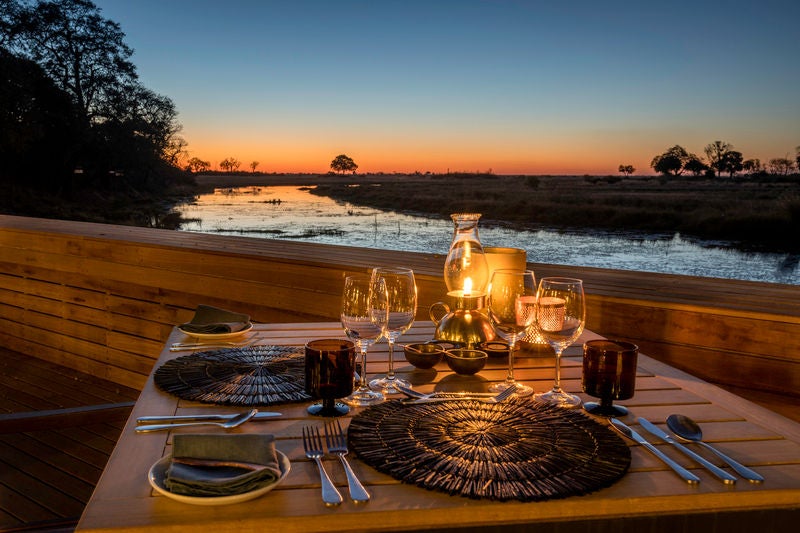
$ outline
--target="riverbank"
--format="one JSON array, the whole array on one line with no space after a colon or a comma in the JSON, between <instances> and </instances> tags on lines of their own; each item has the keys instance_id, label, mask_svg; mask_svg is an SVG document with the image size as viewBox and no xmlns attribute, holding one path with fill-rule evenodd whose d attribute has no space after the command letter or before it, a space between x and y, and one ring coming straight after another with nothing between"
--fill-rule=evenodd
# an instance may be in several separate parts
<instances>
[{"instance_id":1,"label":"riverbank","mask_svg":"<svg viewBox=\"0 0 800 533\"><path fill-rule=\"evenodd\" d=\"M671 235L678 232L685 237L714 241L742 249L779 252L797 252L800 248L796 235L800 232L800 178L686 178L595 176L398 175L321 175L253 174L249 175L202 175L196 177L198 191L254 185L258 186L281 185L316 186L312 193L355 204L376 208L444 217L454 212L471 211L483 213L483 225L511 225L528 229L586 230Z\"/></svg>"}]
</instances>

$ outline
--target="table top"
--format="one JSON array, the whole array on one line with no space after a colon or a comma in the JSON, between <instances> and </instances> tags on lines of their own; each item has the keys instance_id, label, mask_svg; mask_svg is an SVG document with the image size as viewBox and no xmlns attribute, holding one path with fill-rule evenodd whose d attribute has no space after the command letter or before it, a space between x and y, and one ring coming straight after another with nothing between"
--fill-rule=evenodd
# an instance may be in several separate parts
<instances>
[{"instance_id":1,"label":"table top","mask_svg":"<svg viewBox=\"0 0 800 533\"><path fill-rule=\"evenodd\" d=\"M405 484L366 465L353 454L348 455L353 468L373 497L367 504L356 504L349 500L345 475L336 458L326 457L326 468L346 500L340 507L327 507L322 503L318 467L303 454L302 427L322 427L326 420L306 414L307 403L282 404L261 409L282 412L281 418L248 423L233 431L244 433L269 433L275 436L278 449L291 460L291 470L284 482L268 494L247 502L221 506L197 506L175 501L152 491L146 476L152 464L170 452L173 432L135 433L136 417L153 415L238 412L242 409L181 400L156 388L151 373L77 527L86 531L198 528L219 532L257 530L302 531L417 530L481 527L488 525L537 523L540 527L571 521L593 521L597 530L619 530L620 524L640 519L653 530L692 530L691 524L674 518L691 513L714 517L704 524L736 523L744 529L748 518L767 528L800 512L800 425L676 369L640 354L634 398L619 402L631 410L622 420L638 430L636 417L643 417L663 427L668 414L683 413L700 423L706 441L766 477L764 484L754 484L740 478L735 485L725 485L702 466L642 430L648 441L701 478L699 485L689 485L643 447L629 442L633 458L629 472L613 486L582 496L537 502L500 502L453 496ZM507 362L493 358L477 376L455 376L443 362L430 370L417 370L404 360L400 344L432 340L435 324L420 321L401 337L395 352L395 370L422 392L445 388L481 387L506 378ZM254 338L258 344L300 346L314 338L345 338L339 323L256 324ZM539 392L551 388L554 374L554 356L546 350L524 350L516 357L515 376ZM586 400L592 399L581 392L581 343L599 336L586 330L578 342L567 350L562 361L562 387ZM388 347L384 341L370 347L367 370L370 377L384 374L388 366ZM170 352L166 346L154 369L169 360L190 352ZM694 444L693 449L717 465L726 467L717 457ZM188 338L175 329L167 344ZM346 427L350 416L340 419Z\"/></svg>"}]
</instances>

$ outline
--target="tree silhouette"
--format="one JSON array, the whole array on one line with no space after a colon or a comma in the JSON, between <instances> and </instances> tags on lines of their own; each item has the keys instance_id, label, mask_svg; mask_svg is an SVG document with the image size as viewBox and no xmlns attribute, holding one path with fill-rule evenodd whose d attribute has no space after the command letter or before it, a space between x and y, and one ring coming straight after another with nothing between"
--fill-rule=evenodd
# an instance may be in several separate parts
<instances>
[{"instance_id":1,"label":"tree silhouette","mask_svg":"<svg viewBox=\"0 0 800 533\"><path fill-rule=\"evenodd\" d=\"M241 166L241 162L232 157L230 157L225 159L219 163L220 168L228 172L232 172L236 170Z\"/></svg>"},{"instance_id":2,"label":"tree silhouette","mask_svg":"<svg viewBox=\"0 0 800 533\"><path fill-rule=\"evenodd\" d=\"M256 169L260 163L258 161L254 161L250 163L249 167L250 167L252 172L255 173Z\"/></svg>"},{"instance_id":3,"label":"tree silhouette","mask_svg":"<svg viewBox=\"0 0 800 533\"><path fill-rule=\"evenodd\" d=\"M190 158L187 163L187 170L191 172L197 173L202 172L209 170L211 166L210 162L202 160L196 157Z\"/></svg>"},{"instance_id":4,"label":"tree silhouette","mask_svg":"<svg viewBox=\"0 0 800 533\"><path fill-rule=\"evenodd\" d=\"M331 169L335 171L343 174L346 172L351 172L355 173L358 167L358 166L353 159L344 154L340 154L333 159L330 165Z\"/></svg>"},{"instance_id":5,"label":"tree silhouette","mask_svg":"<svg viewBox=\"0 0 800 533\"><path fill-rule=\"evenodd\" d=\"M709 162L709 167L715 170L718 175L722 174L723 171L726 171L726 164L725 160L729 151L734 147L730 144L722 141L716 141L707 145L704 150Z\"/></svg>"},{"instance_id":6,"label":"tree silhouette","mask_svg":"<svg viewBox=\"0 0 800 533\"><path fill-rule=\"evenodd\" d=\"M651 166L655 171L664 175L670 175L679 176L684 170L684 165L693 158L697 159L693 154L689 154L684 148L679 145L675 145L660 155L655 156L651 162Z\"/></svg>"},{"instance_id":7,"label":"tree silhouette","mask_svg":"<svg viewBox=\"0 0 800 533\"><path fill-rule=\"evenodd\" d=\"M69 104L62 107L63 113L71 113L75 129L67 142L73 156L59 177L77 186L116 187L115 182L122 180L137 189L159 189L176 174L178 160L186 144L177 134L181 129L173 101L147 89L139 83L135 68L130 59L132 51L124 42L124 34L117 23L102 17L96 5L89 0L56 0L32 2L17 0L1 0L0 42L12 56L35 63L55 87L68 96ZM23 85L36 82L22 71L8 71L3 69L3 82L23 94L32 89ZM79 178L71 170L79 167L84 171ZM7 71L20 78L5 77Z\"/></svg>"},{"instance_id":8,"label":"tree silhouette","mask_svg":"<svg viewBox=\"0 0 800 533\"><path fill-rule=\"evenodd\" d=\"M619 165L619 167L618 171L626 176L629 176L634 173L636 169L631 165Z\"/></svg>"}]
</instances>

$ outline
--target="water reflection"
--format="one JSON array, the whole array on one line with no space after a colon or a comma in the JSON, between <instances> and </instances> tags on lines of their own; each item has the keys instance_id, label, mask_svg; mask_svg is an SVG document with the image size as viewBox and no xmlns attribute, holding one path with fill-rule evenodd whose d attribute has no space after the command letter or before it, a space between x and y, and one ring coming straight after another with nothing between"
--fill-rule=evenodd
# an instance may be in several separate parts
<instances>
[{"instance_id":1,"label":"water reflection","mask_svg":"<svg viewBox=\"0 0 800 533\"><path fill-rule=\"evenodd\" d=\"M212 194L199 195L195 202L177 207L183 217L194 220L181 227L185 231L282 239L397 250L447 252L452 234L452 223L449 219L435 219L383 211L336 201L310 194L307 189L290 186L270 186L217 190ZM483 225L479 231L484 245L520 247L527 251L529 261L535 262L666 273L793 284L800 284L800 256L793 254L750 253L687 240L678 235L639 237L628 235L600 235L542 230L524 231Z\"/></svg>"}]
</instances>

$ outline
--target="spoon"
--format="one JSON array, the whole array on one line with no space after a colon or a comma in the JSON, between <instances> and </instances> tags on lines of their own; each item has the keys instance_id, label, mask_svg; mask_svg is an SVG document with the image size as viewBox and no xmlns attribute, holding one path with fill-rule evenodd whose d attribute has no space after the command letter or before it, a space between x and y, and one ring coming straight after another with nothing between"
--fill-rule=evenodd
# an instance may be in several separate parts
<instances>
[{"instance_id":1,"label":"spoon","mask_svg":"<svg viewBox=\"0 0 800 533\"><path fill-rule=\"evenodd\" d=\"M678 414L671 414L667 419L667 425L674 434L683 440L697 443L708 449L729 465L740 475L751 482L756 483L760 483L765 480L761 475L737 462L702 440L702 430L696 422L687 416Z\"/></svg>"},{"instance_id":2,"label":"spoon","mask_svg":"<svg viewBox=\"0 0 800 533\"><path fill-rule=\"evenodd\" d=\"M251 419L259 412L256 408L249 411L241 413L230 419L224 422L201 422L185 423L167 424L145 425L137 426L135 431L141 433L185 427L207 425L212 425L221 427L227 430L241 425Z\"/></svg>"}]
</instances>

